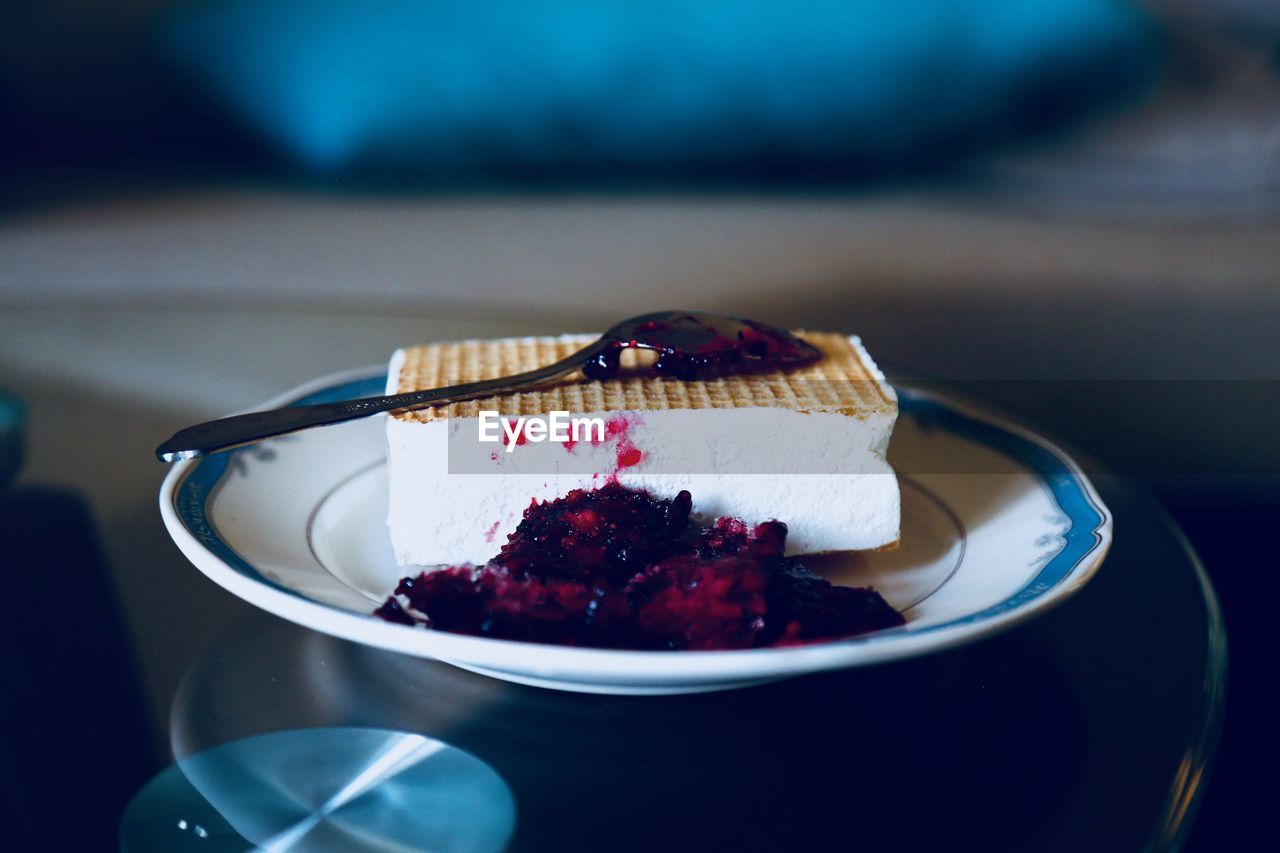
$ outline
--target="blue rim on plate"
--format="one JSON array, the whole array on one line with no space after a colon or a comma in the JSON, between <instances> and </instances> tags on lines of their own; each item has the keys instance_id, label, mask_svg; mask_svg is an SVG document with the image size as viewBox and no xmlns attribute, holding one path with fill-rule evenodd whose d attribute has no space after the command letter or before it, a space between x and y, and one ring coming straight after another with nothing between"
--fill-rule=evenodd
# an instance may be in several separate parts
<instances>
[{"instance_id":1,"label":"blue rim on plate","mask_svg":"<svg viewBox=\"0 0 1280 853\"><path fill-rule=\"evenodd\" d=\"M965 407L913 389L897 387L901 412L926 426L945 430L1004 453L1040 476L1070 526L1063 534L1064 545L1021 589L996 604L952 620L916 628L906 626L837 641L842 644L871 642L883 637L904 632L921 635L984 621L1036 602L1070 578L1082 561L1109 541L1110 516L1083 474L1070 460L1016 425L999 423L967 412ZM248 452L244 448L193 460L182 481L173 491L174 510L182 526L216 557L247 578L313 604L336 610L342 609L318 602L261 574L220 536L208 513L208 504L239 453ZM307 405L382 394L386 378L380 374L344 381L287 399L277 405Z\"/></svg>"}]
</instances>

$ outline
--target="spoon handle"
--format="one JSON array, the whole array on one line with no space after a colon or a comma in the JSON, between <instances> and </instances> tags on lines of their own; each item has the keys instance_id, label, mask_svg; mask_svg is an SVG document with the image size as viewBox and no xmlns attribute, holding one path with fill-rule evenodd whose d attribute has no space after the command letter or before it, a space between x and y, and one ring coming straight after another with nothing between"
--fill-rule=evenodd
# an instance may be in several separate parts
<instances>
[{"instance_id":1,"label":"spoon handle","mask_svg":"<svg viewBox=\"0 0 1280 853\"><path fill-rule=\"evenodd\" d=\"M354 400L277 409L236 415L202 423L180 430L155 450L160 461L169 462L196 457L315 427L345 422L383 412L408 410L433 405L443 405L511 391L542 383L581 367L605 345L599 341L568 357L545 367L511 376L389 396L361 398Z\"/></svg>"}]
</instances>

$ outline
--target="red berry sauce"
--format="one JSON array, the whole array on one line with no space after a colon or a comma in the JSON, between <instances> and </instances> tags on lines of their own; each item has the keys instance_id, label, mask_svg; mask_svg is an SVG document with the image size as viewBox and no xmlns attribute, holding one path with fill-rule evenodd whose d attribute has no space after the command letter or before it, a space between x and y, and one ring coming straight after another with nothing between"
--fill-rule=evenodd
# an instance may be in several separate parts
<instances>
[{"instance_id":1,"label":"red berry sauce","mask_svg":"<svg viewBox=\"0 0 1280 853\"><path fill-rule=\"evenodd\" d=\"M375 614L391 622L488 637L578 646L649 650L721 650L797 644L855 635L904 624L904 618L872 589L836 587L804 568L796 559L783 557L787 526L775 520L752 526L736 518L721 518L705 529L691 524L689 492L664 501L612 481L597 490L576 490L556 501L532 503L498 555L482 567L455 566L405 578Z\"/></svg>"}]
</instances>

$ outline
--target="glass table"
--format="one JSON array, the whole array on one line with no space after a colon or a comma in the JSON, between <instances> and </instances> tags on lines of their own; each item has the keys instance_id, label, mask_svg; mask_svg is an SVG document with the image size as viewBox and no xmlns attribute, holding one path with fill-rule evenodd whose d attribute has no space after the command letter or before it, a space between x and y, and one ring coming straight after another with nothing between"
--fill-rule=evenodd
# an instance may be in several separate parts
<instances>
[{"instance_id":1,"label":"glass table","mask_svg":"<svg viewBox=\"0 0 1280 853\"><path fill-rule=\"evenodd\" d=\"M738 691L674 697L611 697L554 692L495 681L434 662L414 659L321 635L247 608L239 623L189 666L174 699L169 730L176 763L140 791L121 820L120 839L125 850L364 849L493 850L828 849L836 845L865 849L1172 850L1185 839L1213 761L1223 713L1227 644L1213 589L1180 532L1149 497L1117 477L1095 481L1116 518L1115 548L1094 582L1060 608L1004 635L943 654L901 663L802 678Z\"/></svg>"}]
</instances>

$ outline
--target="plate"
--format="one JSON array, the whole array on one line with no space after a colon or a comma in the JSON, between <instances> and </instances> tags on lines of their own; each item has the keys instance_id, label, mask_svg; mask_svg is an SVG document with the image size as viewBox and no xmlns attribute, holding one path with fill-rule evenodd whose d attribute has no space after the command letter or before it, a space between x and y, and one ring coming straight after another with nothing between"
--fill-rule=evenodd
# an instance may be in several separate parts
<instances>
[{"instance_id":1,"label":"plate","mask_svg":"<svg viewBox=\"0 0 1280 853\"><path fill-rule=\"evenodd\" d=\"M1050 441L986 411L907 388L899 388L901 413L889 453L902 485L902 544L896 551L805 560L810 566L837 583L874 586L907 617L905 626L858 637L795 647L709 652L639 652L575 648L473 637L389 623L370 615L407 571L394 561L387 535L384 427L382 416L287 436L238 450L175 464L161 487L160 504L166 527L183 553L210 579L244 600L288 620L334 636L411 655L432 658L507 681L581 692L627 694L668 694L726 689L827 670L877 663L926 654L991 635L1042 612L1078 591L1099 568L1111 541L1112 517L1078 464ZM266 403L265 407L333 401L383 393L384 370L370 368L318 379Z\"/></svg>"}]
</instances>

